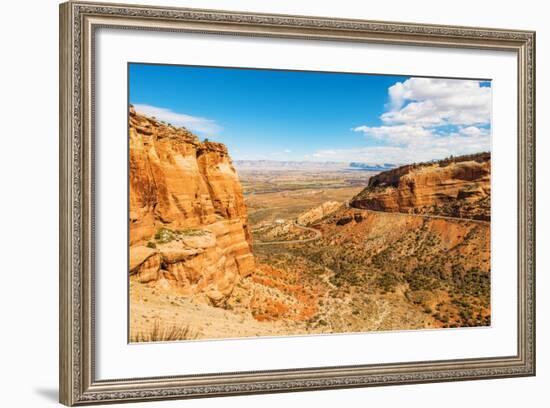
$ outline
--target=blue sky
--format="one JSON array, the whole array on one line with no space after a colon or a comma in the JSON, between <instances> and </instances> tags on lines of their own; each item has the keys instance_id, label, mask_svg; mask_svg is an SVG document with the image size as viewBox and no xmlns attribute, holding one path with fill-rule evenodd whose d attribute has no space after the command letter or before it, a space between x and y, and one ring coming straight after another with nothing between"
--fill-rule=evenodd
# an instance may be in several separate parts
<instances>
[{"instance_id":1,"label":"blue sky","mask_svg":"<svg viewBox=\"0 0 550 408\"><path fill-rule=\"evenodd\" d=\"M416 78L397 76L310 72L159 65L129 64L129 99L137 111L180 126L185 126L202 138L218 141L227 145L233 160L284 160L388 162L397 163L425 160L489 149L490 131L490 83L477 81Z\"/></svg>"}]
</instances>

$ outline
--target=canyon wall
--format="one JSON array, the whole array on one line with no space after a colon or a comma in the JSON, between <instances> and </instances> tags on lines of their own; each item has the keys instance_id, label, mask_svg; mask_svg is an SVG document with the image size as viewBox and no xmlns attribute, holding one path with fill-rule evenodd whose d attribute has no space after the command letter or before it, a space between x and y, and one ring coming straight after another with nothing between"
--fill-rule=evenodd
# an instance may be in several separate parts
<instances>
[{"instance_id":1,"label":"canyon wall","mask_svg":"<svg viewBox=\"0 0 550 408\"><path fill-rule=\"evenodd\" d=\"M187 129L175 127L138 113L131 106L129 114L129 242L130 248L129 271L131 275L136 275L141 283L150 282L177 290L183 294L199 294L214 305L224 304L239 279L250 274L256 268L251 249L251 239L241 185L225 145L211 142L202 142Z\"/></svg>"},{"instance_id":2,"label":"canyon wall","mask_svg":"<svg viewBox=\"0 0 550 408\"><path fill-rule=\"evenodd\" d=\"M439 215L462 218L469 218L483 220L490 220L490 191L491 160L489 152L443 160L438 162L404 166L378 174L370 179L367 187L349 202L351 207L381 211Z\"/></svg>"}]
</instances>

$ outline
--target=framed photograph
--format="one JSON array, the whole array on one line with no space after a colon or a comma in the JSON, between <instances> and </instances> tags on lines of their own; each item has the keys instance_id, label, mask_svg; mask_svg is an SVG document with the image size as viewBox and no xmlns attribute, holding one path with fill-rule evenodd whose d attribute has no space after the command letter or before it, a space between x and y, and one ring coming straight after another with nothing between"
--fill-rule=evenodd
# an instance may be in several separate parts
<instances>
[{"instance_id":1,"label":"framed photograph","mask_svg":"<svg viewBox=\"0 0 550 408\"><path fill-rule=\"evenodd\" d=\"M524 31L141 6L67 2L60 6L60 401L67 405L183 398L525 376L535 375L535 32Z\"/></svg>"}]
</instances>

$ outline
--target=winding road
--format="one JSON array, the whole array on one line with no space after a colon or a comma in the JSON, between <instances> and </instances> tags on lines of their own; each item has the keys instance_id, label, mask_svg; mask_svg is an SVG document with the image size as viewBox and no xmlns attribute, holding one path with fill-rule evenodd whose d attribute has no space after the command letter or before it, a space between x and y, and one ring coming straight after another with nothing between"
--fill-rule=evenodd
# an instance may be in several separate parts
<instances>
[{"instance_id":1,"label":"winding road","mask_svg":"<svg viewBox=\"0 0 550 408\"><path fill-rule=\"evenodd\" d=\"M261 241L255 241L253 245L270 245L293 244L300 244L309 242L314 241L321 238L322 236L321 232L313 228L300 225L297 221L294 221L294 225L298 228L307 231L313 232L316 234L313 237L299 240L272 241L263 242Z\"/></svg>"},{"instance_id":2,"label":"winding road","mask_svg":"<svg viewBox=\"0 0 550 408\"><path fill-rule=\"evenodd\" d=\"M438 215L422 214L416 214L397 212L380 211L378 210L366 209L352 206L347 200L344 204L346 208L357 210L364 212L381 213L394 215L399 216L414 216L426 218L431 219L440 219L456 221L477 223L480 224L490 224L490 221L456 217Z\"/></svg>"},{"instance_id":3,"label":"winding road","mask_svg":"<svg viewBox=\"0 0 550 408\"><path fill-rule=\"evenodd\" d=\"M468 222L487 225L490 225L490 221L472 219L437 215L417 214L413 214L397 212L389 212L366 209L354 207L349 204L349 202L345 203L346 208L357 210L364 212L368 212L389 214L397 216L414 216L432 219L442 219L463 222ZM253 245L273 245L296 244L300 244L314 241L321 238L322 234L319 230L301 225L296 221L294 221L294 225L298 228L307 231L313 232L315 235L310 238L293 240L273 241L255 241Z\"/></svg>"}]
</instances>

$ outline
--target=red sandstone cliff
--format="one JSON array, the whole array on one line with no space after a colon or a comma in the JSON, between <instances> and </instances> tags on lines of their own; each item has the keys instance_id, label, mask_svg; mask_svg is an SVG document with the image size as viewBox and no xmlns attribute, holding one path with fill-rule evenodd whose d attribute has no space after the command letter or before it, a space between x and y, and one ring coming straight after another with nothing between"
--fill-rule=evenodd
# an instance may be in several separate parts
<instances>
[{"instance_id":1,"label":"red sandstone cliff","mask_svg":"<svg viewBox=\"0 0 550 408\"><path fill-rule=\"evenodd\" d=\"M391 212L417 213L490 220L490 196L491 188L490 184L491 164L490 153L481 153L474 155L464 156L437 162L403 166L389 171L383 172L373 177L369 181L368 187L351 200L351 207Z\"/></svg>"},{"instance_id":2,"label":"red sandstone cliff","mask_svg":"<svg viewBox=\"0 0 550 408\"><path fill-rule=\"evenodd\" d=\"M129 120L129 214L130 274L136 275L141 282L155 282L178 290L183 293L204 295L212 303L216 305L224 303L241 277L250 275L256 265L251 250L251 240L241 186L225 145L211 142L200 142L198 138L186 129L174 127L137 113L130 107Z\"/></svg>"}]
</instances>

